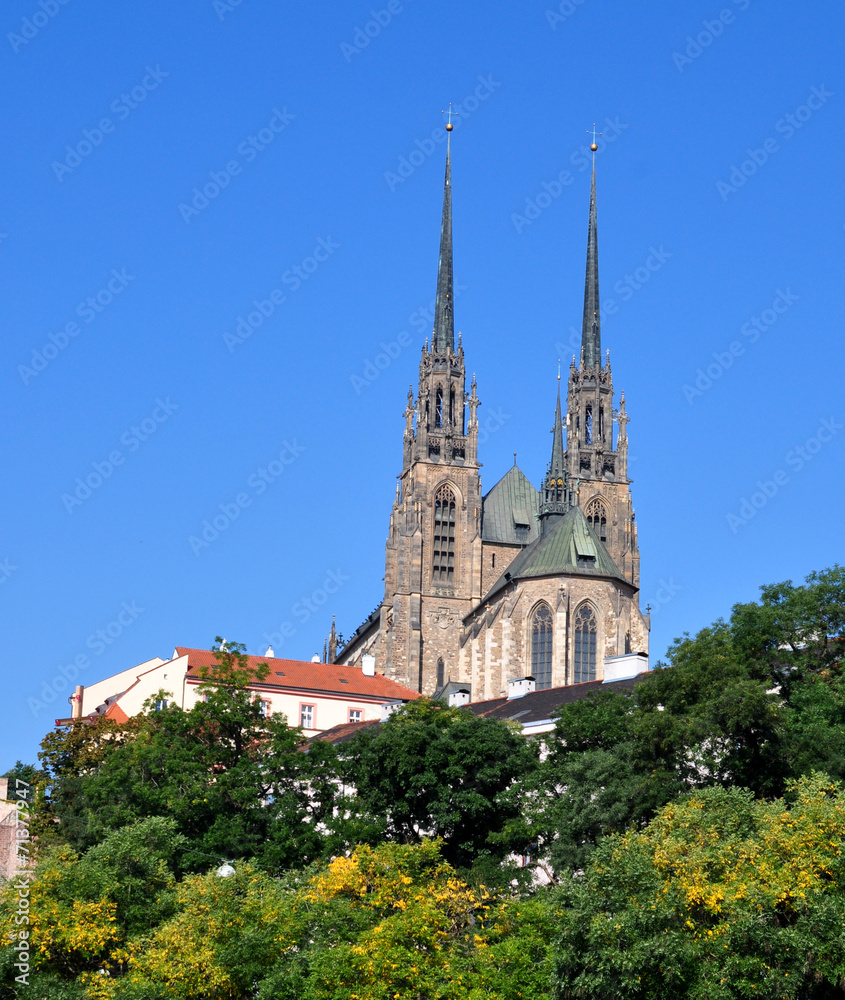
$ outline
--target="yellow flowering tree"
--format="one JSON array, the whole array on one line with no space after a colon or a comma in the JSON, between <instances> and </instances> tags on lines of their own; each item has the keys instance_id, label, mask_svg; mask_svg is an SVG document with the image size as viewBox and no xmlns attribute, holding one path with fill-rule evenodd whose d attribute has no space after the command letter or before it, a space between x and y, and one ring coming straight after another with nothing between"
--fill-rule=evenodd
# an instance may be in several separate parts
<instances>
[{"instance_id":1,"label":"yellow flowering tree","mask_svg":"<svg viewBox=\"0 0 845 1000\"><path fill-rule=\"evenodd\" d=\"M572 880L557 947L555 978L558 998L579 997L719 1000L738 998L821 999L840 995L845 968L845 867L842 850L845 839L845 791L824 776L814 775L792 783L786 799L764 802L741 790L713 788L666 806L645 830L610 839L599 847L584 878Z\"/></svg>"}]
</instances>

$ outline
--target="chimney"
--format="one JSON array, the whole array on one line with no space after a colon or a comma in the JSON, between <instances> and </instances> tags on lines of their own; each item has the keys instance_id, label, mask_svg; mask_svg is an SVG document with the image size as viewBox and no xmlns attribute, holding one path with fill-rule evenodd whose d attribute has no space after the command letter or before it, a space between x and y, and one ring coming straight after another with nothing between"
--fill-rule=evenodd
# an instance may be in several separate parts
<instances>
[{"instance_id":1,"label":"chimney","mask_svg":"<svg viewBox=\"0 0 845 1000\"><path fill-rule=\"evenodd\" d=\"M271 644L267 649L264 655L269 658L275 658L274 650Z\"/></svg>"},{"instance_id":2,"label":"chimney","mask_svg":"<svg viewBox=\"0 0 845 1000\"><path fill-rule=\"evenodd\" d=\"M375 655L368 653L362 654L361 662L363 676L371 677L375 677Z\"/></svg>"},{"instance_id":3,"label":"chimney","mask_svg":"<svg viewBox=\"0 0 845 1000\"><path fill-rule=\"evenodd\" d=\"M448 705L451 707L463 707L469 704L471 696L470 691L465 688L452 691L448 696Z\"/></svg>"},{"instance_id":4,"label":"chimney","mask_svg":"<svg viewBox=\"0 0 845 1000\"><path fill-rule=\"evenodd\" d=\"M536 687L536 682L534 677L530 675L526 677L514 679L508 681L508 700L520 698L535 691Z\"/></svg>"},{"instance_id":5,"label":"chimney","mask_svg":"<svg viewBox=\"0 0 845 1000\"><path fill-rule=\"evenodd\" d=\"M323 662L319 654L314 654L311 659L312 664L313 663L319 663Z\"/></svg>"}]
</instances>

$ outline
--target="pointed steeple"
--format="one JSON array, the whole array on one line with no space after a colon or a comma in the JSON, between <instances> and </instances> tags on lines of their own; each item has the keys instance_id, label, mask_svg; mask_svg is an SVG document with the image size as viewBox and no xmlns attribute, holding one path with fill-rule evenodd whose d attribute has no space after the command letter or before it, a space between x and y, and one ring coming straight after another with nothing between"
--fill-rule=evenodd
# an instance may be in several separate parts
<instances>
[{"instance_id":1,"label":"pointed steeple","mask_svg":"<svg viewBox=\"0 0 845 1000\"><path fill-rule=\"evenodd\" d=\"M451 166L450 155L450 133L447 139L447 150L440 245L432 345L434 354L443 355L454 351L453 277L452 236Z\"/></svg>"},{"instance_id":2,"label":"pointed steeple","mask_svg":"<svg viewBox=\"0 0 845 1000\"><path fill-rule=\"evenodd\" d=\"M588 233L584 307L582 327L582 365L589 369L601 366L600 304L598 262L596 197L595 150L592 170Z\"/></svg>"},{"instance_id":3,"label":"pointed steeple","mask_svg":"<svg viewBox=\"0 0 845 1000\"><path fill-rule=\"evenodd\" d=\"M563 440L563 424L560 391L560 374L558 374L558 389L554 424L552 429L553 439L551 458L545 480L540 491L540 506L541 530L545 533L545 523L550 515L566 514L572 504Z\"/></svg>"},{"instance_id":4,"label":"pointed steeple","mask_svg":"<svg viewBox=\"0 0 845 1000\"><path fill-rule=\"evenodd\" d=\"M558 377L558 392L554 424L552 429L553 439L552 455L549 467L549 475L556 478L566 476L563 440L563 425L560 392L560 377Z\"/></svg>"}]
</instances>

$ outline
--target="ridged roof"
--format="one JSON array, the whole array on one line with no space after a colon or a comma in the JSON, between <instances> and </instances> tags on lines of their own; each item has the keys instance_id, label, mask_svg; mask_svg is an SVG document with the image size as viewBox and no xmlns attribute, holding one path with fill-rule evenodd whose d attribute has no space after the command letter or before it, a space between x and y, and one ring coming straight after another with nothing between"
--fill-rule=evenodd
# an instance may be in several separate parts
<instances>
[{"instance_id":1,"label":"ridged roof","mask_svg":"<svg viewBox=\"0 0 845 1000\"><path fill-rule=\"evenodd\" d=\"M539 493L517 466L513 466L488 493L482 500L482 541L526 545L534 541L538 536L537 514L539 501Z\"/></svg>"},{"instance_id":2,"label":"ridged roof","mask_svg":"<svg viewBox=\"0 0 845 1000\"><path fill-rule=\"evenodd\" d=\"M581 509L575 506L565 514L555 519L557 523L550 525L546 532L515 557L505 572L493 586L486 596L485 601L514 580L560 575L570 575L614 578L630 585L603 544L588 523Z\"/></svg>"},{"instance_id":3,"label":"ridged roof","mask_svg":"<svg viewBox=\"0 0 845 1000\"><path fill-rule=\"evenodd\" d=\"M265 662L270 670L265 680L256 683L258 687L304 690L353 698L366 698L410 701L421 697L418 693L382 675L367 676L357 667L317 662L299 661L250 655L247 659L250 668L254 669ZM210 650L176 647L176 656L188 656L188 676L196 678L202 668L214 668L218 662Z\"/></svg>"}]
</instances>

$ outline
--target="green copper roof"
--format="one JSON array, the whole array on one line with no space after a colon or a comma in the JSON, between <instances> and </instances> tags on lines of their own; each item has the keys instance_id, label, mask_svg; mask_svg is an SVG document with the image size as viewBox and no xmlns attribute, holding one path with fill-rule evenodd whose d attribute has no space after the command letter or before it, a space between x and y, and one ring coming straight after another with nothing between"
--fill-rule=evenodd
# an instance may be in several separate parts
<instances>
[{"instance_id":1,"label":"green copper roof","mask_svg":"<svg viewBox=\"0 0 845 1000\"><path fill-rule=\"evenodd\" d=\"M489 598L509 583L516 580L548 576L567 575L614 578L629 584L602 543L588 523L581 509L576 507L555 519L556 523L550 524L545 534L539 537L512 561L504 575L494 584L484 600Z\"/></svg>"},{"instance_id":2,"label":"green copper roof","mask_svg":"<svg viewBox=\"0 0 845 1000\"><path fill-rule=\"evenodd\" d=\"M482 541L526 545L537 539L539 530L536 516L538 509L539 495L525 475L514 465L482 500Z\"/></svg>"}]
</instances>

